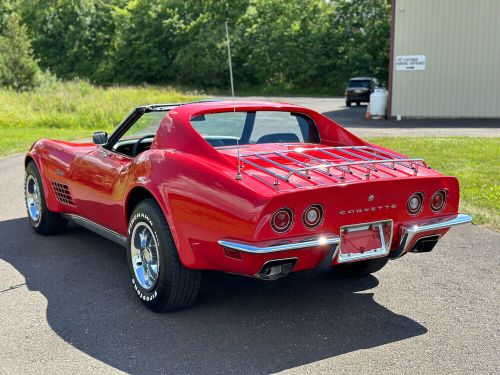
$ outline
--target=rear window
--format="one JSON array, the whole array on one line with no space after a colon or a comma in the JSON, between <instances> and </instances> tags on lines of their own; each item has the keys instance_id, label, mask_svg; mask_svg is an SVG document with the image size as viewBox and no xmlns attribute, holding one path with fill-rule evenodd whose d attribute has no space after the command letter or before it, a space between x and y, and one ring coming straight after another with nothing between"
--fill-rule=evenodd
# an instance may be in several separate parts
<instances>
[{"instance_id":1,"label":"rear window","mask_svg":"<svg viewBox=\"0 0 500 375\"><path fill-rule=\"evenodd\" d=\"M319 143L319 136L314 122L308 117L302 114L283 111L257 111L255 112L229 112L210 114L195 117L191 119L191 123L194 129L210 143L213 147L240 144L279 143Z\"/></svg>"},{"instance_id":2,"label":"rear window","mask_svg":"<svg viewBox=\"0 0 500 375\"><path fill-rule=\"evenodd\" d=\"M349 81L348 87L353 88L369 88L370 86L370 81L366 80L367 81L354 80L356 81Z\"/></svg>"}]
</instances>

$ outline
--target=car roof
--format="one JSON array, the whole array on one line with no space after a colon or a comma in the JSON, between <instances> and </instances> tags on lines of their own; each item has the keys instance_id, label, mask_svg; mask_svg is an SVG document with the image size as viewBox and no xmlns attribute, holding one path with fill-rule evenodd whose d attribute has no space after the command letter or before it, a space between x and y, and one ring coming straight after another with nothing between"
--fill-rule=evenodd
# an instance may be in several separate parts
<instances>
[{"instance_id":1,"label":"car roof","mask_svg":"<svg viewBox=\"0 0 500 375\"><path fill-rule=\"evenodd\" d=\"M310 112L311 110L304 107L288 103L265 101L235 101L226 100L222 101L209 101L197 102L180 105L170 111L170 115L172 118L179 117L185 117L190 118L197 115L213 112L228 112L233 110L238 111L296 111L301 112L303 111Z\"/></svg>"},{"instance_id":2,"label":"car roof","mask_svg":"<svg viewBox=\"0 0 500 375\"><path fill-rule=\"evenodd\" d=\"M167 112L161 123L152 144L151 149L164 149L179 151L222 162L226 159L195 130L191 123L192 118L199 115L213 113L230 112L234 111L239 112L272 111L278 111L298 113L308 116L316 124L319 133L328 138L334 134L341 138L346 137L359 144L365 144L362 140L342 128L332 120L309 108L287 103L264 101L230 101L218 101L191 103L176 106Z\"/></svg>"},{"instance_id":3,"label":"car roof","mask_svg":"<svg viewBox=\"0 0 500 375\"><path fill-rule=\"evenodd\" d=\"M212 113L230 112L234 111L239 112L272 111L278 111L302 113L312 118L316 123L320 132L320 127L324 127L330 125L328 119L328 124L325 123L326 118L323 118L321 114L313 110L293 104L264 101L221 101L213 101L209 102L202 102L182 104L170 109L164 118L161 123L151 147L153 149L167 149L178 150L182 152L187 151L193 155L198 155L215 160L220 160L220 153L211 146L191 125L191 119L195 116ZM173 134L177 136L170 136Z\"/></svg>"}]
</instances>

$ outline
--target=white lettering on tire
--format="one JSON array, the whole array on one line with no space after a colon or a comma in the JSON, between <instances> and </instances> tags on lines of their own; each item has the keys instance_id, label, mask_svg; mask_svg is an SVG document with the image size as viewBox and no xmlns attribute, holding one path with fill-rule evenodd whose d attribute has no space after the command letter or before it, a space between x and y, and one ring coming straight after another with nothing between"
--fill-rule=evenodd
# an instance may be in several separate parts
<instances>
[{"instance_id":1,"label":"white lettering on tire","mask_svg":"<svg viewBox=\"0 0 500 375\"><path fill-rule=\"evenodd\" d=\"M139 212L132 217L129 223L128 232L129 237L132 232L134 225L142 220L148 223L153 230L154 235L158 244L160 243L158 236L152 221L146 213ZM136 283L134 278L132 278L132 283L137 293L138 297L145 301L153 301L157 296L157 292L158 291L154 290L153 294L148 296L142 293L142 292L138 287Z\"/></svg>"}]
</instances>

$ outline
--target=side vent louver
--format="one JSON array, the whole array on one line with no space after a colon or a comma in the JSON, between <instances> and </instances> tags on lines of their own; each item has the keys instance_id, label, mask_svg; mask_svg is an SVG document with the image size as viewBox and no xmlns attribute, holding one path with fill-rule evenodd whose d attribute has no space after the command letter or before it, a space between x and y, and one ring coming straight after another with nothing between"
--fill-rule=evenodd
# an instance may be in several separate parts
<instances>
[{"instance_id":1,"label":"side vent louver","mask_svg":"<svg viewBox=\"0 0 500 375\"><path fill-rule=\"evenodd\" d=\"M65 204L73 205L73 201L71 193L69 188L67 185L57 182L53 181L52 184L53 190L54 188L55 195L58 201Z\"/></svg>"}]
</instances>

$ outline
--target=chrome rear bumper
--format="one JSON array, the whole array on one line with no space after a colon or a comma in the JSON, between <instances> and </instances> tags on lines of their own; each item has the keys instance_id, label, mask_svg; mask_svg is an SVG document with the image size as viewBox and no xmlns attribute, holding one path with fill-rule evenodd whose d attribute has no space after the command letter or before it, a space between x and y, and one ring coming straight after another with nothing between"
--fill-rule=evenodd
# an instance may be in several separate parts
<instances>
[{"instance_id":1,"label":"chrome rear bumper","mask_svg":"<svg viewBox=\"0 0 500 375\"><path fill-rule=\"evenodd\" d=\"M395 259L400 257L410 250L410 246L413 245L413 240L416 235L423 234L431 234L437 230L448 229L458 225L466 224L472 222L472 217L465 214L458 214L455 218L442 220L438 219L430 221L426 223L422 223L409 226L402 226L402 234L400 243L397 249L390 254L390 258Z\"/></svg>"},{"instance_id":2,"label":"chrome rear bumper","mask_svg":"<svg viewBox=\"0 0 500 375\"><path fill-rule=\"evenodd\" d=\"M318 235L313 237L290 239L285 242L275 243L249 243L223 239L218 242L223 248L255 255L263 255L296 250L305 250L318 247L324 247L326 251L326 255L317 267L322 268L330 267L337 256L339 252L341 240L339 236L331 234L327 235ZM388 254L391 259L396 259L400 257L410 250L415 245L413 241L416 236L423 234L429 237L436 237L435 243L439 237L435 231L451 228L455 226L469 223L473 220L471 216L463 214L459 214L453 218L438 218L417 224L407 224L402 226L402 233L399 247ZM282 255L277 255L273 261L282 260Z\"/></svg>"},{"instance_id":3,"label":"chrome rear bumper","mask_svg":"<svg viewBox=\"0 0 500 375\"><path fill-rule=\"evenodd\" d=\"M255 255L264 255L295 250L305 250L320 247L325 249L325 255L317 266L318 269L325 269L330 267L338 252L340 241L340 237L333 235L318 235L313 237L309 236L306 238L297 238L293 240L289 240L285 243L274 243L262 245L239 242L235 242L228 240L219 240L218 243L224 248ZM286 258L282 258L277 254L277 258L266 262L258 273L253 276L267 280L273 280L277 278L282 277L291 272L294 267L297 260L297 256L291 258L287 256ZM279 263L278 267L275 264Z\"/></svg>"},{"instance_id":4,"label":"chrome rear bumper","mask_svg":"<svg viewBox=\"0 0 500 375\"><path fill-rule=\"evenodd\" d=\"M240 242L235 242L227 240L219 240L218 243L223 247L234 250L252 254L266 254L278 252L311 248L322 246L338 245L340 242L340 237L333 235L327 236L320 236L297 241L272 245L261 246Z\"/></svg>"}]
</instances>

